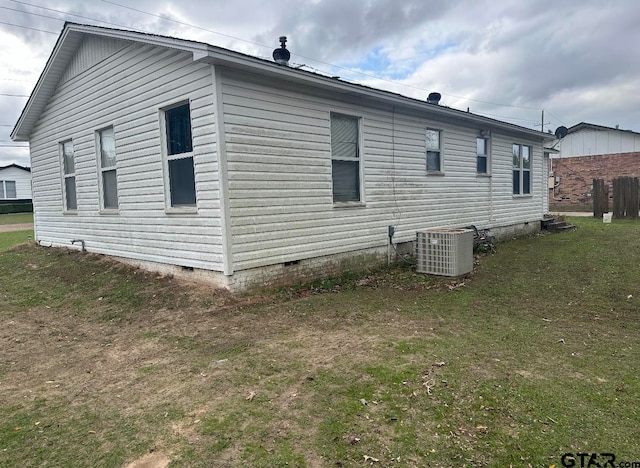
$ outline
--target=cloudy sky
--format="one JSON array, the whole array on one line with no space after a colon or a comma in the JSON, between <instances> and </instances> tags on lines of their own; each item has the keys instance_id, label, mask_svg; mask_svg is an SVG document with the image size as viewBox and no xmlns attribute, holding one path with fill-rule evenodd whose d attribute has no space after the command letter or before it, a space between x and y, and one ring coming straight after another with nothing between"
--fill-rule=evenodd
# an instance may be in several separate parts
<instances>
[{"instance_id":1,"label":"cloudy sky","mask_svg":"<svg viewBox=\"0 0 640 468\"><path fill-rule=\"evenodd\" d=\"M540 130L544 108L544 130L577 124L582 121L640 131L640 2L636 0L439 0L164 0L0 0L0 166L11 163L29 165L28 148L22 143L11 143L10 133L51 52L65 21L128 28L200 41L267 58L277 45L277 36L288 35L293 64L346 79L425 100L430 91L441 92L443 104Z\"/></svg>"}]
</instances>

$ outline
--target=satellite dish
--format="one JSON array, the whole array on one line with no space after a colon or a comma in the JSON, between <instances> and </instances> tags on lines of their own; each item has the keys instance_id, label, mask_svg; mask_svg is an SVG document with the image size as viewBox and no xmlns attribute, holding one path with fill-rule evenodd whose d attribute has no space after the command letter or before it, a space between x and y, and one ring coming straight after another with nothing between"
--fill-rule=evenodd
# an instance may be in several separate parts
<instances>
[{"instance_id":1,"label":"satellite dish","mask_svg":"<svg viewBox=\"0 0 640 468\"><path fill-rule=\"evenodd\" d=\"M561 139L565 137L567 135L568 131L568 130L565 126L561 126L557 128L555 132L555 135L557 139Z\"/></svg>"}]
</instances>

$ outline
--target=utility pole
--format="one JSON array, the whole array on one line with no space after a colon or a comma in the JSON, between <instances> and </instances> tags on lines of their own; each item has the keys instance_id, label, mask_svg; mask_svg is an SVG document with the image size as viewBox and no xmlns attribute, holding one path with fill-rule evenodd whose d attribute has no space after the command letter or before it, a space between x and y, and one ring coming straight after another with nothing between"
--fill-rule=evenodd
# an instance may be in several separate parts
<instances>
[{"instance_id":1,"label":"utility pole","mask_svg":"<svg viewBox=\"0 0 640 468\"><path fill-rule=\"evenodd\" d=\"M545 133L544 132L544 109L542 109L541 114L541 132Z\"/></svg>"}]
</instances>

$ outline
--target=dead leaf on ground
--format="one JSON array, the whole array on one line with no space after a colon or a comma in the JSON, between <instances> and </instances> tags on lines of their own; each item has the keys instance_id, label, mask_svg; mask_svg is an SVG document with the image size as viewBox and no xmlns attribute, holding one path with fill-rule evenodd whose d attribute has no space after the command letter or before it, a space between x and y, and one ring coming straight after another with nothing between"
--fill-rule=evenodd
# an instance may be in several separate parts
<instances>
[{"instance_id":1,"label":"dead leaf on ground","mask_svg":"<svg viewBox=\"0 0 640 468\"><path fill-rule=\"evenodd\" d=\"M255 397L257 395L256 392L252 391L253 392L250 392L246 399L247 400L251 402Z\"/></svg>"}]
</instances>

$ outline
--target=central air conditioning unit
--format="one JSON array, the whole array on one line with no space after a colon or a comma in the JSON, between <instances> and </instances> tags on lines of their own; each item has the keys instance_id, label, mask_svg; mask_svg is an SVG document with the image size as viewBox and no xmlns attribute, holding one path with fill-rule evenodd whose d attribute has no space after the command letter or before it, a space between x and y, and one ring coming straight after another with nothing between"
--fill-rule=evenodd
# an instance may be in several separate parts
<instances>
[{"instance_id":1,"label":"central air conditioning unit","mask_svg":"<svg viewBox=\"0 0 640 468\"><path fill-rule=\"evenodd\" d=\"M455 277L471 272L473 268L473 230L467 229L454 229L436 228L417 232L416 241L416 271L420 273Z\"/></svg>"}]
</instances>

